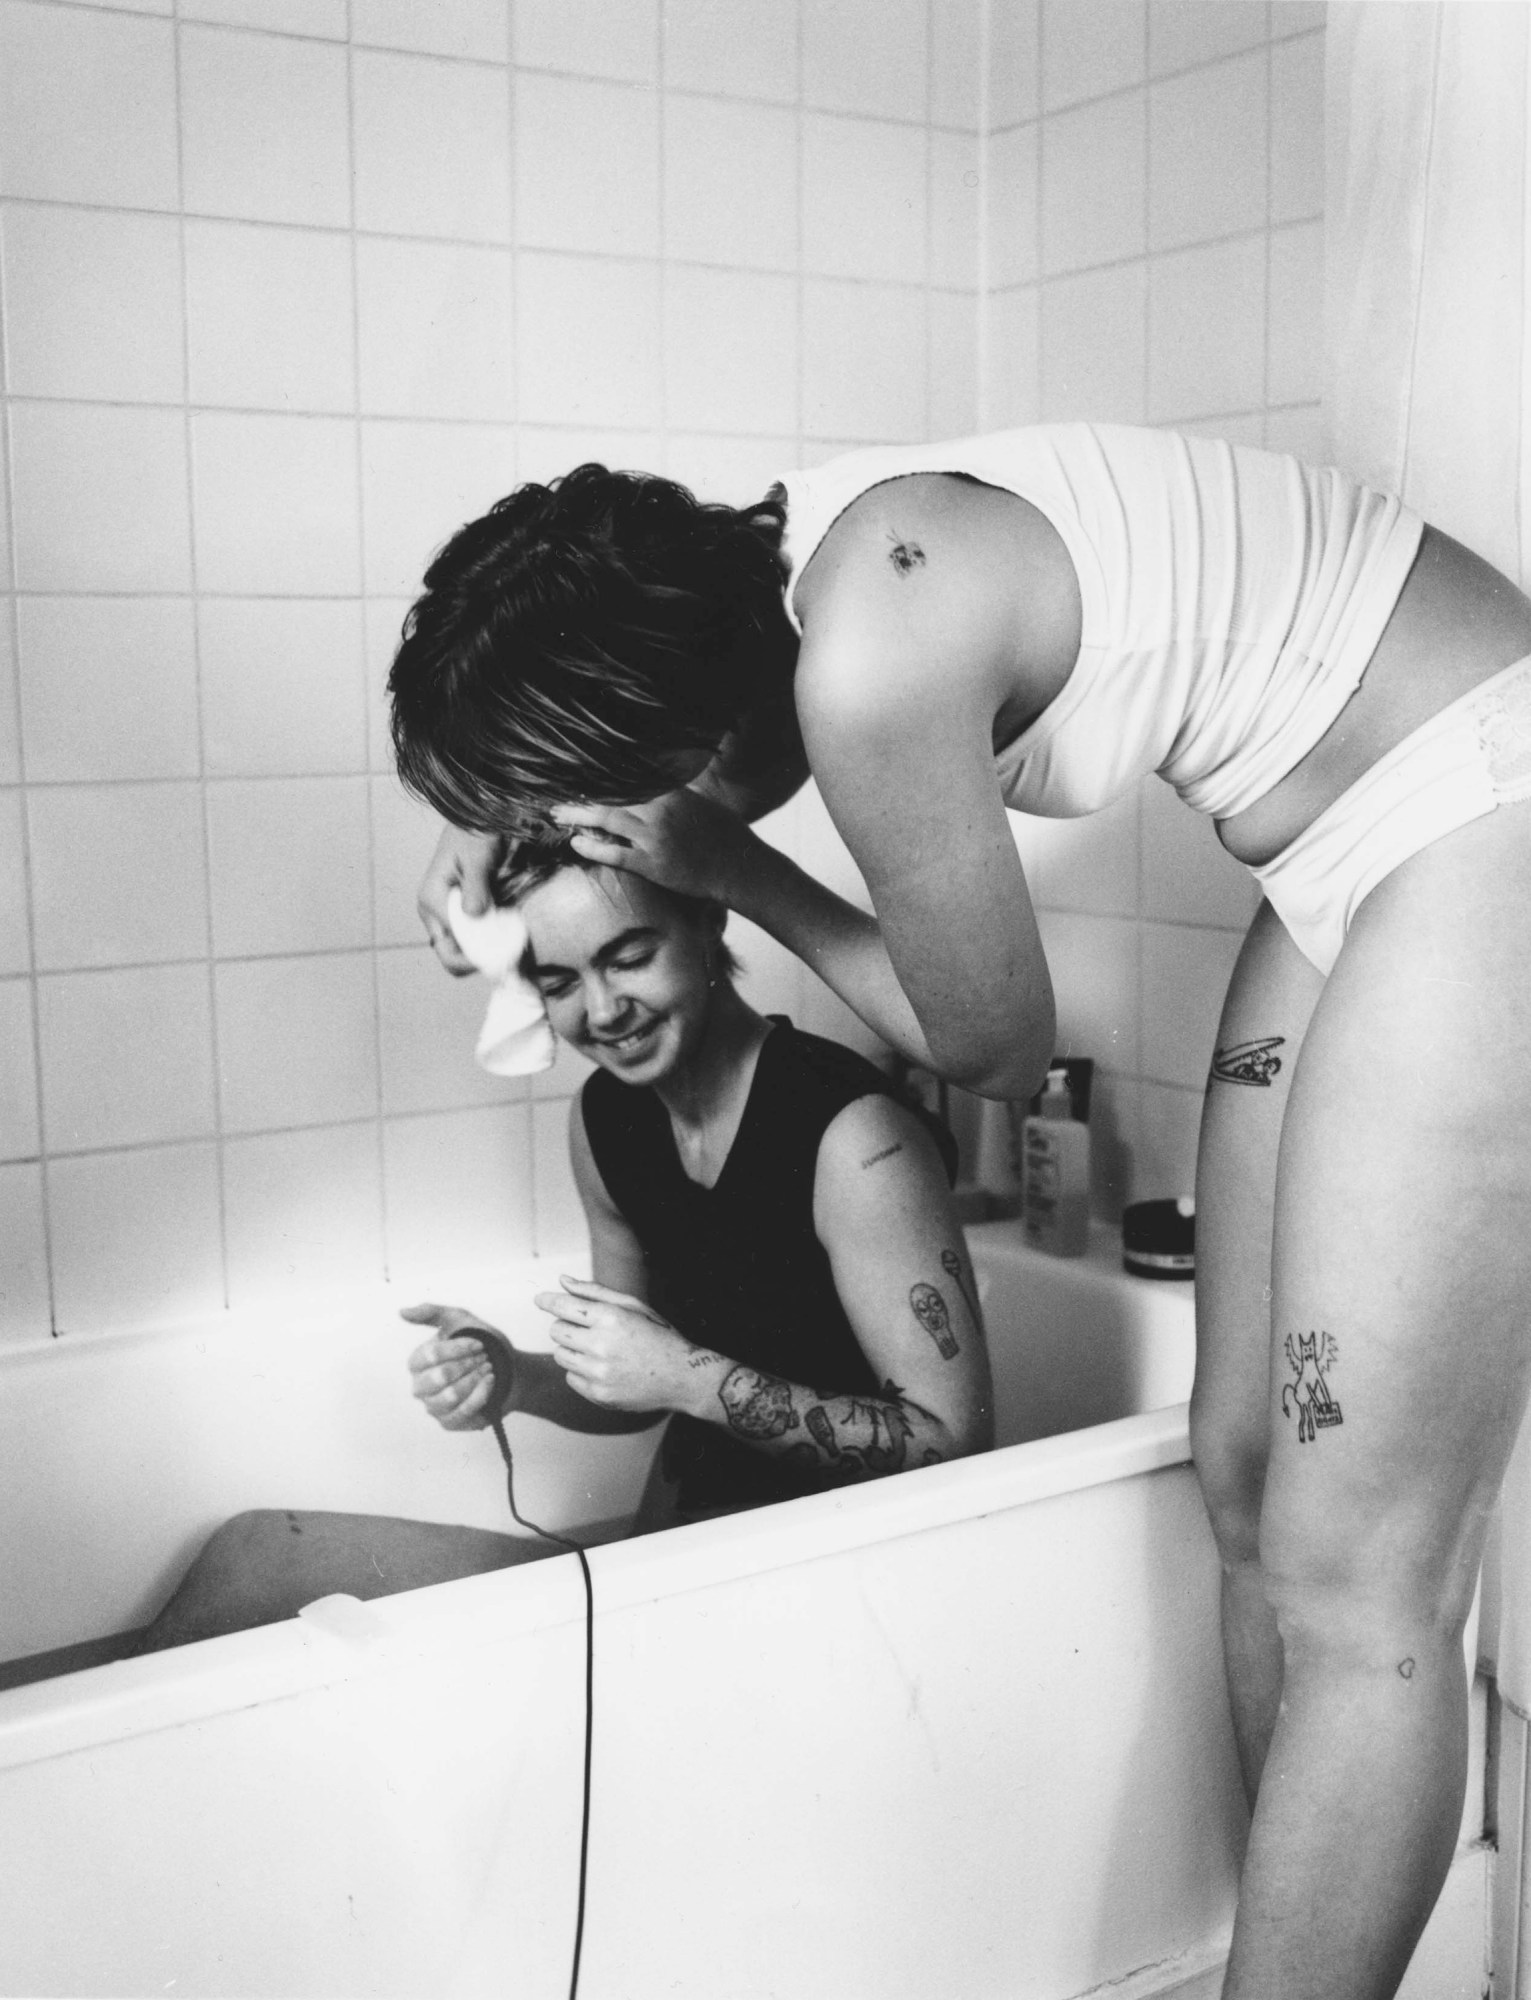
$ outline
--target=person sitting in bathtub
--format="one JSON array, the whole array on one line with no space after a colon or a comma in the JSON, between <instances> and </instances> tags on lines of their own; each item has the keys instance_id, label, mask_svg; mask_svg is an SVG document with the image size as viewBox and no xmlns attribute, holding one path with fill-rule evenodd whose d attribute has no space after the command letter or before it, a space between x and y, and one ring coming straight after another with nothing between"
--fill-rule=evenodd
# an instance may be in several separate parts
<instances>
[{"instance_id":1,"label":"person sitting in bathtub","mask_svg":"<svg viewBox=\"0 0 1531 2000\"><path fill-rule=\"evenodd\" d=\"M613 1413L670 1418L638 1525L661 1526L925 1466L991 1445L990 1377L970 1265L948 1188L954 1153L947 1132L897 1100L883 1075L856 1053L751 1010L735 986L722 909L580 858L565 838L518 848L500 879L500 898L518 904L529 931L526 971L542 991L553 1030L597 1065L571 1109L570 1144L575 1180L590 1228L593 1280L568 1278L536 1302L553 1317L553 1354L519 1353L505 1406L586 1430ZM479 1344L461 1332L482 1323L460 1309L422 1304L404 1315L437 1331L411 1358L415 1395L447 1430L487 1426L496 1383Z\"/></svg>"},{"instance_id":2,"label":"person sitting in bathtub","mask_svg":"<svg viewBox=\"0 0 1531 2000\"><path fill-rule=\"evenodd\" d=\"M585 1431L634 1430L670 1419L636 1523L639 1532L920 1467L989 1448L992 1442L990 1373L972 1272L948 1186L955 1152L945 1127L902 1104L877 1068L848 1049L752 1011L736 988L721 908L584 859L560 844L520 849L501 877L501 898L519 903L529 931L529 964L556 1032L597 1065L570 1111L574 1178L589 1221L593 1276L537 1298L553 1318L553 1354L515 1350L515 1381L504 1406ZM317 1598L340 1591L365 1600L558 1553L554 1543L475 1528L370 1515L265 1509L239 1514L214 1533L157 1619L113 1650L142 1654L287 1618ZM485 1324L463 1309L425 1303L403 1315L435 1331L410 1357L413 1393L446 1430L487 1427L494 1382L481 1348L462 1329Z\"/></svg>"}]
</instances>

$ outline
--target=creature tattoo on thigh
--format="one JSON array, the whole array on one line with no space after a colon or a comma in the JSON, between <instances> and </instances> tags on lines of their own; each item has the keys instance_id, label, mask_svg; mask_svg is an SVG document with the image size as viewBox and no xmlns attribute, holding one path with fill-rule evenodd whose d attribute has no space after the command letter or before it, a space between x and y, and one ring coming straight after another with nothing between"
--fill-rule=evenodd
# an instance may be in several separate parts
<instances>
[{"instance_id":1,"label":"creature tattoo on thigh","mask_svg":"<svg viewBox=\"0 0 1531 2000\"><path fill-rule=\"evenodd\" d=\"M1336 1427L1342 1424L1341 1409L1328 1387L1325 1371L1333 1368L1339 1360L1337 1344L1327 1332L1304 1335L1295 1340L1289 1333L1285 1343L1286 1356L1295 1373L1295 1379L1283 1385L1282 1398L1283 1415L1289 1418L1295 1408L1299 1419L1298 1440L1302 1443L1316 1440L1316 1429Z\"/></svg>"},{"instance_id":2,"label":"creature tattoo on thigh","mask_svg":"<svg viewBox=\"0 0 1531 2000\"><path fill-rule=\"evenodd\" d=\"M1279 1035L1252 1039L1217 1049L1212 1060L1210 1080L1269 1089L1273 1079L1281 1071L1282 1061L1274 1052L1284 1045L1285 1038Z\"/></svg>"}]
</instances>

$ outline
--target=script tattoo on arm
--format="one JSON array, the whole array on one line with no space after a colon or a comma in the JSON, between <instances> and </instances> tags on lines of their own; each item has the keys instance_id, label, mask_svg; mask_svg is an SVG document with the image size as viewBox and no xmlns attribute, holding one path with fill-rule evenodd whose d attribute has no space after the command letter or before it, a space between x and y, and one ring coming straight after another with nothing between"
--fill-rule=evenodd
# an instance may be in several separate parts
<instances>
[{"instance_id":1,"label":"script tattoo on arm","mask_svg":"<svg viewBox=\"0 0 1531 2000\"><path fill-rule=\"evenodd\" d=\"M917 1320L935 1342L939 1352L944 1359L952 1359L958 1354L958 1341L951 1324L948 1308L942 1294L930 1284L920 1280L910 1289L909 1302Z\"/></svg>"},{"instance_id":2,"label":"script tattoo on arm","mask_svg":"<svg viewBox=\"0 0 1531 2000\"><path fill-rule=\"evenodd\" d=\"M894 1155L903 1152L902 1142L896 1142L885 1147L862 1160L861 1165L864 1170Z\"/></svg>"},{"instance_id":3,"label":"script tattoo on arm","mask_svg":"<svg viewBox=\"0 0 1531 2000\"><path fill-rule=\"evenodd\" d=\"M1264 1088L1268 1088L1282 1067L1282 1059L1273 1052L1284 1045L1285 1038L1279 1035L1253 1039L1217 1049L1214 1054L1211 1067L1211 1080Z\"/></svg>"}]
</instances>

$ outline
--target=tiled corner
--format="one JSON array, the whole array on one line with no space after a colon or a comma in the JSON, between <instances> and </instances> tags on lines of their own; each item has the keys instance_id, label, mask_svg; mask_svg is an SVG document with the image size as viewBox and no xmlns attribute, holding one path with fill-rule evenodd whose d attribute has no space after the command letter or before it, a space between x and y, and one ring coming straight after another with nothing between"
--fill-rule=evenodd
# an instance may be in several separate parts
<instances>
[{"instance_id":1,"label":"tiled corner","mask_svg":"<svg viewBox=\"0 0 1531 2000\"><path fill-rule=\"evenodd\" d=\"M23 740L29 781L36 783L195 777L200 771L195 644L191 602L185 598L30 597L18 603Z\"/></svg>"},{"instance_id":2,"label":"tiled corner","mask_svg":"<svg viewBox=\"0 0 1531 2000\"><path fill-rule=\"evenodd\" d=\"M1270 292L1266 392L1268 402L1279 405L1313 404L1321 400L1324 384L1322 343L1316 330L1322 328L1324 307L1324 228L1320 220L1271 231L1269 281Z\"/></svg>"},{"instance_id":3,"label":"tiled corner","mask_svg":"<svg viewBox=\"0 0 1531 2000\"><path fill-rule=\"evenodd\" d=\"M180 0L181 18L283 34L291 34L344 40L346 32L346 0Z\"/></svg>"},{"instance_id":4,"label":"tiled corner","mask_svg":"<svg viewBox=\"0 0 1531 2000\"><path fill-rule=\"evenodd\" d=\"M323 227L347 227L351 220L346 62L344 51L320 41L189 25L181 30L181 110L186 207L196 213Z\"/></svg>"},{"instance_id":5,"label":"tiled corner","mask_svg":"<svg viewBox=\"0 0 1531 2000\"><path fill-rule=\"evenodd\" d=\"M449 1295L455 1273L529 1255L533 1249L533 1208L530 1104L524 1101L514 1105L387 1120L383 1128L388 1263L391 1276L425 1284Z\"/></svg>"},{"instance_id":6,"label":"tiled corner","mask_svg":"<svg viewBox=\"0 0 1531 2000\"><path fill-rule=\"evenodd\" d=\"M6 204L0 223L3 233L8 384L13 395L115 401L179 402L184 390L179 224L172 217L14 203Z\"/></svg>"},{"instance_id":7,"label":"tiled corner","mask_svg":"<svg viewBox=\"0 0 1531 2000\"><path fill-rule=\"evenodd\" d=\"M361 230L504 243L510 238L510 107L505 75L496 69L417 56L356 50L353 61L356 226Z\"/></svg>"},{"instance_id":8,"label":"tiled corner","mask_svg":"<svg viewBox=\"0 0 1531 2000\"><path fill-rule=\"evenodd\" d=\"M169 21L137 20L96 8L72 10L8 0L0 10L0 193L46 200L146 209L175 209L178 199L174 28Z\"/></svg>"},{"instance_id":9,"label":"tiled corner","mask_svg":"<svg viewBox=\"0 0 1531 2000\"><path fill-rule=\"evenodd\" d=\"M210 1142L85 1155L50 1162L47 1173L56 1321L61 1336L198 1318L222 1308L224 1292L217 1150Z\"/></svg>"},{"instance_id":10,"label":"tiled corner","mask_svg":"<svg viewBox=\"0 0 1531 2000\"><path fill-rule=\"evenodd\" d=\"M52 1154L207 1137L215 1132L211 1006L207 968L202 964L179 964L55 975L38 980L38 1005L45 1135Z\"/></svg>"},{"instance_id":11,"label":"tiled corner","mask_svg":"<svg viewBox=\"0 0 1531 2000\"><path fill-rule=\"evenodd\" d=\"M996 292L1036 280L1039 266L1039 128L1034 123L992 136L985 142L989 183L987 199L986 282Z\"/></svg>"},{"instance_id":12,"label":"tiled corner","mask_svg":"<svg viewBox=\"0 0 1531 2000\"><path fill-rule=\"evenodd\" d=\"M219 781L209 785L207 801L213 940L216 956L274 955L364 948L372 945L367 794L368 779L360 776Z\"/></svg>"},{"instance_id":13,"label":"tiled corner","mask_svg":"<svg viewBox=\"0 0 1531 2000\"><path fill-rule=\"evenodd\" d=\"M1040 44L1041 0L1011 0L1011 4L989 10L989 47L988 52L986 121L989 131L999 131L1039 115L1041 75Z\"/></svg>"},{"instance_id":14,"label":"tiled corner","mask_svg":"<svg viewBox=\"0 0 1531 2000\"><path fill-rule=\"evenodd\" d=\"M44 1339L50 1331L50 1317L42 1167L35 1162L0 1165L0 1344Z\"/></svg>"},{"instance_id":15,"label":"tiled corner","mask_svg":"<svg viewBox=\"0 0 1531 2000\"><path fill-rule=\"evenodd\" d=\"M208 940L202 804L197 783L179 783L34 788L28 800L36 957L39 971L156 963L205 957Z\"/></svg>"},{"instance_id":16,"label":"tiled corner","mask_svg":"<svg viewBox=\"0 0 1531 2000\"><path fill-rule=\"evenodd\" d=\"M294 775L360 773L367 766L367 718L363 676L361 607L354 599L204 598L197 607L201 671L202 728L207 772L215 776Z\"/></svg>"},{"instance_id":17,"label":"tiled corner","mask_svg":"<svg viewBox=\"0 0 1531 2000\"><path fill-rule=\"evenodd\" d=\"M936 0L930 11L931 32L929 118L932 126L976 134L982 123L983 36L985 7L982 0Z\"/></svg>"},{"instance_id":18,"label":"tiled corner","mask_svg":"<svg viewBox=\"0 0 1531 2000\"><path fill-rule=\"evenodd\" d=\"M187 331L191 399L195 403L302 412L351 411L355 404L351 243L343 232L189 218L185 224Z\"/></svg>"},{"instance_id":19,"label":"tiled corner","mask_svg":"<svg viewBox=\"0 0 1531 2000\"><path fill-rule=\"evenodd\" d=\"M1324 101L1325 97L1324 36L1320 33L1273 46L1270 58L1271 119L1271 221L1276 224L1321 218L1324 206Z\"/></svg>"},{"instance_id":20,"label":"tiled corner","mask_svg":"<svg viewBox=\"0 0 1531 2000\"><path fill-rule=\"evenodd\" d=\"M657 82L659 59L659 0L516 0L514 15L514 59L518 65L645 84Z\"/></svg>"},{"instance_id":21,"label":"tiled corner","mask_svg":"<svg viewBox=\"0 0 1531 2000\"><path fill-rule=\"evenodd\" d=\"M199 412L192 419L195 536L199 586L206 591L237 594L340 595L357 593L360 583L360 540L357 507L356 432L351 421L329 417Z\"/></svg>"},{"instance_id":22,"label":"tiled corner","mask_svg":"<svg viewBox=\"0 0 1531 2000\"><path fill-rule=\"evenodd\" d=\"M176 592L188 590L191 578L188 492L184 417L179 410L17 401L10 406L17 586L25 591Z\"/></svg>"},{"instance_id":23,"label":"tiled corner","mask_svg":"<svg viewBox=\"0 0 1531 2000\"><path fill-rule=\"evenodd\" d=\"M215 970L221 1122L226 1133L246 1133L374 1118L379 1106L376 1005L372 956L365 952L343 952L301 957L253 959L219 964Z\"/></svg>"},{"instance_id":24,"label":"tiled corner","mask_svg":"<svg viewBox=\"0 0 1531 2000\"><path fill-rule=\"evenodd\" d=\"M383 1274L381 1175L377 1128L371 1123L232 1139L225 1148L224 1176L229 1302L235 1310L271 1300L378 1282Z\"/></svg>"},{"instance_id":25,"label":"tiled corner","mask_svg":"<svg viewBox=\"0 0 1531 2000\"><path fill-rule=\"evenodd\" d=\"M693 97L672 93L664 101L663 222L667 258L776 270L796 270L798 250L798 120L796 112L779 106ZM742 176L718 172L719 160L749 159L752 171Z\"/></svg>"},{"instance_id":26,"label":"tiled corner","mask_svg":"<svg viewBox=\"0 0 1531 2000\"><path fill-rule=\"evenodd\" d=\"M979 276L980 223L983 200L980 139L970 133L931 132L928 149L929 181L928 192L930 252L929 276L932 284L977 292Z\"/></svg>"},{"instance_id":27,"label":"tiled corner","mask_svg":"<svg viewBox=\"0 0 1531 2000\"><path fill-rule=\"evenodd\" d=\"M933 440L968 436L979 430L978 299L975 293L930 293L928 298L927 351L928 436Z\"/></svg>"}]
</instances>

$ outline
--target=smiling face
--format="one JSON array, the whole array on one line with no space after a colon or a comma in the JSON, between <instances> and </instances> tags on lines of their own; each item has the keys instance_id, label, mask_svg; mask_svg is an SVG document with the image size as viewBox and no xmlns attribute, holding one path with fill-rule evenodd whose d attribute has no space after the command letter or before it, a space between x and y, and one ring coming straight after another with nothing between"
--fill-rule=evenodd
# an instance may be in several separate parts
<instances>
[{"instance_id":1,"label":"smiling face","mask_svg":"<svg viewBox=\"0 0 1531 2000\"><path fill-rule=\"evenodd\" d=\"M724 913L703 906L689 907L640 878L620 871L568 866L525 894L518 903L530 940L530 973L542 993L554 1032L626 1083L649 1085L672 1075L701 1045L710 1005Z\"/></svg>"}]
</instances>

